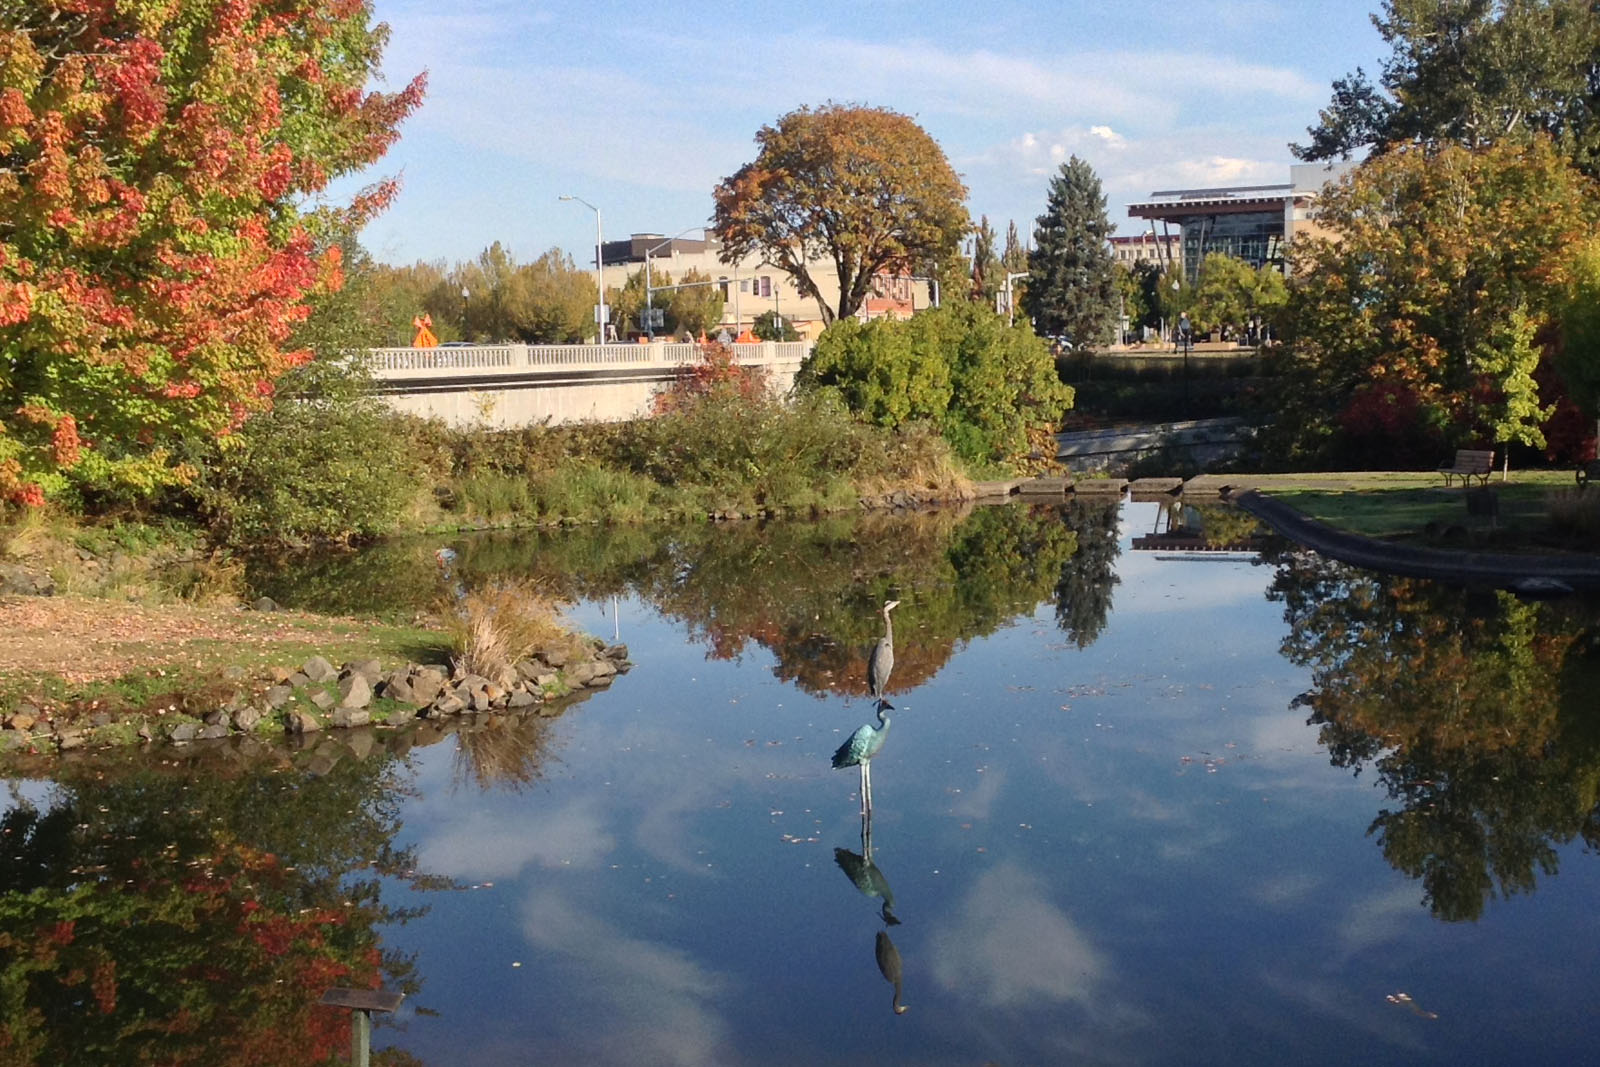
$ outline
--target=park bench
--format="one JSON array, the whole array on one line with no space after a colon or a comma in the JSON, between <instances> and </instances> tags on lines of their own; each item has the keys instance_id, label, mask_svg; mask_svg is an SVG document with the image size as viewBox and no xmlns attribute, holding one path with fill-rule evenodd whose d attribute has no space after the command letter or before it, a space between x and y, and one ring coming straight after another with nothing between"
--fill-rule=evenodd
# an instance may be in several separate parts
<instances>
[{"instance_id":1,"label":"park bench","mask_svg":"<svg viewBox=\"0 0 1600 1067\"><path fill-rule=\"evenodd\" d=\"M1473 477L1477 477L1485 486L1492 470L1494 454L1492 450L1479 450L1457 449L1453 464L1439 466L1438 471L1444 478L1447 487L1451 485L1452 479L1459 476L1464 484L1470 486Z\"/></svg>"}]
</instances>

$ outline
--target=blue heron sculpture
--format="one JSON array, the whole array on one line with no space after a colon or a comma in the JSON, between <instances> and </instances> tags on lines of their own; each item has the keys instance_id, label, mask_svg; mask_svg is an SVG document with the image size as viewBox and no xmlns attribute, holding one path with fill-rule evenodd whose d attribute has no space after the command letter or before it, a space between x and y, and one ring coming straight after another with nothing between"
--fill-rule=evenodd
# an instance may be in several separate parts
<instances>
[{"instance_id":1,"label":"blue heron sculpture","mask_svg":"<svg viewBox=\"0 0 1600 1067\"><path fill-rule=\"evenodd\" d=\"M890 717L885 713L893 707L881 698L877 704L878 727L869 723L858 727L844 743L837 749L832 758L833 769L842 769L852 766L859 767L861 778L862 815L866 816L871 810L871 786L870 763L881 749L886 739L890 725Z\"/></svg>"}]
</instances>

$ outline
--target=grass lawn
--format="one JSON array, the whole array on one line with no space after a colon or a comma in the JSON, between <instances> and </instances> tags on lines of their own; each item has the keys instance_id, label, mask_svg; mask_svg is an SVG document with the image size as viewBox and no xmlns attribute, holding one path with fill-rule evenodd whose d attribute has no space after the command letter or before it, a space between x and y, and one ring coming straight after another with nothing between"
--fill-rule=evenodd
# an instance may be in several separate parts
<instances>
[{"instance_id":1,"label":"grass lawn","mask_svg":"<svg viewBox=\"0 0 1600 1067\"><path fill-rule=\"evenodd\" d=\"M1465 488L1441 486L1439 475L1428 473L1355 473L1283 477L1276 485L1264 478L1254 483L1263 491L1311 517L1335 527L1368 536L1391 539L1424 539L1431 523L1436 529L1458 526L1475 533L1489 532L1497 542L1538 536L1548 529L1548 495L1554 491L1576 489L1571 471L1514 471L1506 483L1494 474L1488 485L1498 493L1499 517L1474 516L1467 513Z\"/></svg>"}]
</instances>

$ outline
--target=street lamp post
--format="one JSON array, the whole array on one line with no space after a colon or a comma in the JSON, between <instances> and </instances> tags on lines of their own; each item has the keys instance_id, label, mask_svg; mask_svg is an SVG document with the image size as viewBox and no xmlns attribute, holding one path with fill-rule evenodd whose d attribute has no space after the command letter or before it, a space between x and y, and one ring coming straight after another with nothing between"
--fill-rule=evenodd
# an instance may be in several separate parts
<instances>
[{"instance_id":1,"label":"street lamp post","mask_svg":"<svg viewBox=\"0 0 1600 1067\"><path fill-rule=\"evenodd\" d=\"M584 205L594 212L596 217L596 260L598 299L597 322L597 336L601 344L605 343L605 329L608 316L605 300L602 251L603 238L601 212L597 207L580 197L569 195L561 195L557 198L562 201L574 201Z\"/></svg>"},{"instance_id":2,"label":"street lamp post","mask_svg":"<svg viewBox=\"0 0 1600 1067\"><path fill-rule=\"evenodd\" d=\"M468 310L470 295L470 291L468 287L463 285L460 292L462 303L462 313L461 317L462 335L462 340L468 340Z\"/></svg>"}]
</instances>

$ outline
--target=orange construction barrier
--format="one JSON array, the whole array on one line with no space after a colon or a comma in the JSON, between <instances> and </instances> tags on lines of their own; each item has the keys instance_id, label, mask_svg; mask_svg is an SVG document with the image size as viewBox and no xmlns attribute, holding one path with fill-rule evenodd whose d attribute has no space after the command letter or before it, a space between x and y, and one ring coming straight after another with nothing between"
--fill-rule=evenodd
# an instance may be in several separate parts
<instances>
[{"instance_id":1,"label":"orange construction barrier","mask_svg":"<svg viewBox=\"0 0 1600 1067\"><path fill-rule=\"evenodd\" d=\"M413 318L413 325L416 330L412 347L430 348L438 346L439 341L431 329L432 322L429 314L425 313Z\"/></svg>"}]
</instances>

